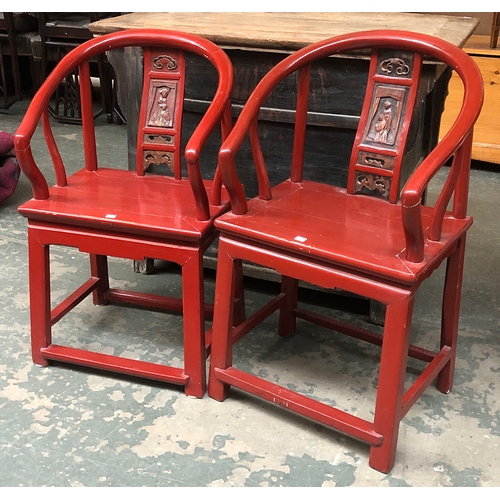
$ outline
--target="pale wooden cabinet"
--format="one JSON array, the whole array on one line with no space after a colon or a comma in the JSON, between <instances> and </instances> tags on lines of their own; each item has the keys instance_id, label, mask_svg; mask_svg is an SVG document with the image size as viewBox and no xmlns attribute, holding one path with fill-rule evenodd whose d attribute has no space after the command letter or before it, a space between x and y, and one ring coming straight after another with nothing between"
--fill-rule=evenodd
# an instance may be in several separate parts
<instances>
[{"instance_id":1,"label":"pale wooden cabinet","mask_svg":"<svg viewBox=\"0 0 500 500\"><path fill-rule=\"evenodd\" d=\"M500 48L493 49L489 47L490 36L473 35L465 45L464 50L472 56L480 69L483 76L485 92L485 99L482 111L474 129L474 137L472 155L473 159L486 162L500 164ZM444 112L442 116L440 131L440 138L442 138L451 125L460 108L463 91L458 75L453 75L449 84L449 94L446 100Z\"/></svg>"}]
</instances>

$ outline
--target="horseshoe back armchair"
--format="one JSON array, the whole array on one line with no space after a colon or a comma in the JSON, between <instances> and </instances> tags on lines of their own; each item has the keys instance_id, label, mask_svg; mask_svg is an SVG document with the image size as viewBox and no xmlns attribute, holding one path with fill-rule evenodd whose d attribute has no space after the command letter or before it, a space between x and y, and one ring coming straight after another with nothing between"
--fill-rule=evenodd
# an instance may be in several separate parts
<instances>
[{"instance_id":1,"label":"horseshoe back armchair","mask_svg":"<svg viewBox=\"0 0 500 500\"><path fill-rule=\"evenodd\" d=\"M483 81L477 66L464 51L443 40L406 31L378 31L353 33L319 42L293 53L275 66L258 84L219 153L219 163L231 200L231 211L218 217L215 224L220 233L208 395L219 401L226 399L232 386L363 441L370 446L370 466L387 473L394 465L399 423L434 379L443 394L452 390L466 233L473 219L466 214L473 125L481 109ZM256 328L274 311L279 311L278 331L281 336L300 335L302 320L371 343L381 347L373 420L323 402L296 388L308 381L303 369L297 369L297 379L283 385L265 376L270 367L262 363L249 371L248 360L234 355L233 344ZM370 61L366 93L350 159L347 186L340 187L307 180L308 105L314 101L321 75L315 64L323 58L360 50ZM404 156L411 149L410 130L418 122L413 114L419 95L419 84L424 58L430 65L439 62L454 69L464 82L465 94L462 109L449 133L420 163L405 184L400 173ZM272 90L289 88L297 96L289 180L271 186L259 140L258 112ZM386 306L383 334L310 311L297 299L298 280L323 288L342 290L377 301ZM447 260L442 307L440 347L435 351L410 344L413 303L418 288L443 262ZM281 293L235 328L232 323L234 275L243 261L274 269L281 277ZM260 194L248 201L237 174L236 153L247 134L251 143ZM427 207L421 202L429 182L451 158L451 167L436 203ZM425 368L409 388L406 373L408 355L425 363ZM340 381L334 378L327 399L333 401ZM295 78L296 86L283 83L286 77ZM288 381L293 374L293 366L289 366Z\"/></svg>"},{"instance_id":2,"label":"horseshoe back armchair","mask_svg":"<svg viewBox=\"0 0 500 500\"><path fill-rule=\"evenodd\" d=\"M137 376L184 386L186 394L201 398L206 390L206 358L210 341L205 336L205 316L210 314L211 307L204 301L203 254L217 236L213 223L215 217L228 209L229 205L216 168L212 179L203 179L200 170L200 153L211 132L222 124L222 138L226 137L231 125L230 97L233 81L233 70L230 60L220 48L205 39L175 31L159 30L129 30L92 39L80 45L63 58L47 78L33 99L15 136L15 148L22 170L32 184L33 198L19 207L19 212L28 219L28 238L32 353L35 364L45 365L54 360ZM94 304L123 303L183 313L184 367L169 366L98 352L77 346L63 345L52 339L52 326L92 293ZM104 52L125 47L142 47L144 59L144 82L138 133L136 170L107 168L98 157L93 115L89 61ZM82 119L83 153L80 158L81 169L72 175L68 175L50 126L48 106L54 90L75 67L78 71ZM178 263L182 269L182 300L110 287L107 256L133 260L158 259ZM181 139L187 60L194 53L213 65L218 80L213 99L182 150ZM52 310L51 300L49 248L54 245L73 247L90 256L90 278ZM54 168L57 183L51 188L32 156L31 140L40 119ZM164 169L169 175L151 173L156 167Z\"/></svg>"}]
</instances>

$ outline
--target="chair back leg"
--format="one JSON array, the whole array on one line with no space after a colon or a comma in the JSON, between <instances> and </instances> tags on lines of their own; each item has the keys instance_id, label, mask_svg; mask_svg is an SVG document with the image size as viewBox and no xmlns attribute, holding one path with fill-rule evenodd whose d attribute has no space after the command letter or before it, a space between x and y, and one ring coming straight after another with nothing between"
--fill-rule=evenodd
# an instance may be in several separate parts
<instances>
[{"instance_id":1,"label":"chair back leg","mask_svg":"<svg viewBox=\"0 0 500 500\"><path fill-rule=\"evenodd\" d=\"M441 340L441 348L448 346L451 350L452 354L450 360L437 377L437 387L442 393L447 394L451 391L453 384L458 334L458 329L464 264L465 246L466 235L464 235L458 242L457 248L453 254L447 260L442 307Z\"/></svg>"}]
</instances>

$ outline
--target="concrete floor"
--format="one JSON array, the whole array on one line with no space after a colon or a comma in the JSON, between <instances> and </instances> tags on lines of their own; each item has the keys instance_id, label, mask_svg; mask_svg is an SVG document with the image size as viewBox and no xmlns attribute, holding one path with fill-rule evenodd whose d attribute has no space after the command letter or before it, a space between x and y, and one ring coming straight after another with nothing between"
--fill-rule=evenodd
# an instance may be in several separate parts
<instances>
[{"instance_id":1,"label":"concrete floor","mask_svg":"<svg viewBox=\"0 0 500 500\"><path fill-rule=\"evenodd\" d=\"M27 180L22 176L15 194L0 206L1 289L0 332L0 486L397 486L500 486L500 240L500 219L497 214L500 169L473 169L469 210L476 220L469 232L455 385L450 395L443 395L431 386L402 422L395 467L387 476L368 467L368 446L234 390L223 404L206 397L200 400L187 398L179 388L57 364L42 368L33 364L30 355L26 223L15 209L32 195ZM274 380L369 417L373 407L373 379L376 375L376 348L364 346L360 350L356 341L301 323L297 335L288 341L276 338L274 316L238 344L236 356L248 370L259 370ZM177 363L182 360L181 317L114 306L96 307L86 300L56 327L56 337L118 354ZM435 343L438 333L440 270L433 275L417 297L413 332L418 341ZM178 273L162 265L150 277L134 273L129 262L112 260L112 275L118 285L180 293ZM59 248L53 250L53 297L61 298L86 276L87 264L74 250ZM100 117L97 122L102 163L126 166L125 129ZM366 324L367 305L360 300L327 295L331 314ZM78 126L54 124L54 130L68 163L79 156ZM25 100L0 113L0 130L14 133L28 104ZM259 304L272 290L273 285L250 281L247 296L249 308ZM40 151L42 170L50 172L40 131L33 140L35 151ZM319 308L326 298L306 290L302 298ZM213 272L207 271L207 298L213 293Z\"/></svg>"}]
</instances>

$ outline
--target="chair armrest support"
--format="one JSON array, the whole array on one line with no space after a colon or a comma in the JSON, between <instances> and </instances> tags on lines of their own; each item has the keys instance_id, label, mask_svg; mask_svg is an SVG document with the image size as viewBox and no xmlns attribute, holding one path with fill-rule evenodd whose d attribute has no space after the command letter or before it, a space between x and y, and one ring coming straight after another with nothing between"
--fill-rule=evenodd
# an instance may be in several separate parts
<instances>
[{"instance_id":1,"label":"chair armrest support","mask_svg":"<svg viewBox=\"0 0 500 500\"><path fill-rule=\"evenodd\" d=\"M224 109L219 101L226 101L226 106L230 106L230 96L222 90L212 102L207 112L190 138L185 149L185 156L188 172L188 176L196 201L196 212L198 220L208 220L210 216L208 197L204 187L199 165L199 160L201 152L209 136L217 124L221 119L222 112L218 113L214 109Z\"/></svg>"},{"instance_id":2,"label":"chair armrest support","mask_svg":"<svg viewBox=\"0 0 500 500\"><path fill-rule=\"evenodd\" d=\"M48 183L35 162L29 142L24 136L16 135L14 140L15 146L16 156L24 174L25 174L32 187L33 195L34 198L40 200L49 199Z\"/></svg>"},{"instance_id":3,"label":"chair armrest support","mask_svg":"<svg viewBox=\"0 0 500 500\"><path fill-rule=\"evenodd\" d=\"M410 178L404 188L401 196L403 225L406 241L406 259L411 262L422 262L424 255L424 247L425 243L421 212L421 202L423 194L429 183L450 157L455 156L447 179L442 189L434 208L434 215L429 234L429 239L437 241L441 238L441 228L447 205L453 193L460 198L457 194L465 191L457 183L460 178L465 183L464 174L468 179L468 171L470 167L470 154L472 143L472 127L463 134L464 136L457 147L455 142L450 138L452 134L448 133L438 146L429 155ZM466 198L465 200L455 200L455 205L454 216L458 218L465 217Z\"/></svg>"},{"instance_id":4,"label":"chair armrest support","mask_svg":"<svg viewBox=\"0 0 500 500\"><path fill-rule=\"evenodd\" d=\"M201 152L210 135L220 121L222 124L222 139L224 140L229 132L231 125L229 118L231 117L231 91L234 79L232 65L231 61L225 52L221 49L210 55L210 59L217 68L224 68L224 72L219 70L219 83L214 97L207 111L191 136L185 148L185 155L188 171L188 175L193 191L195 195L197 220L208 220L210 216L209 203L199 167L199 160ZM231 78L223 78L223 74L231 75ZM214 195L214 200L220 200L220 196Z\"/></svg>"}]
</instances>

